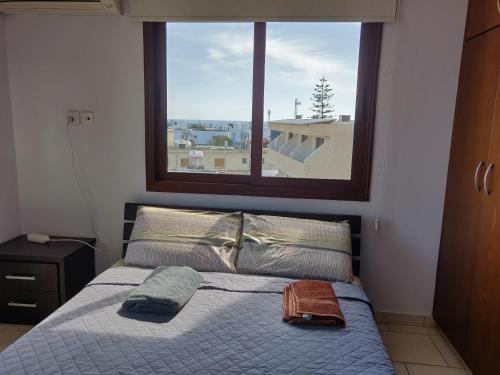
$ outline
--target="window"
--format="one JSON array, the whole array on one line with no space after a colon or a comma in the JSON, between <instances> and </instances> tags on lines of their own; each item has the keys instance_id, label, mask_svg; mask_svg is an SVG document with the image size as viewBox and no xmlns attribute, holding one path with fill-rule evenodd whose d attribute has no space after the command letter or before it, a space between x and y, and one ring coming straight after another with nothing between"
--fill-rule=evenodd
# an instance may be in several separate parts
<instances>
[{"instance_id":1,"label":"window","mask_svg":"<svg viewBox=\"0 0 500 375\"><path fill-rule=\"evenodd\" d=\"M218 169L222 169L225 168L225 159L219 158L215 158L214 161L214 168Z\"/></svg>"},{"instance_id":2,"label":"window","mask_svg":"<svg viewBox=\"0 0 500 375\"><path fill-rule=\"evenodd\" d=\"M316 137L315 149L317 149L324 144L325 140L323 137Z\"/></svg>"},{"instance_id":3,"label":"window","mask_svg":"<svg viewBox=\"0 0 500 375\"><path fill-rule=\"evenodd\" d=\"M252 106L252 60L253 50L251 46L241 45L242 51L231 54L222 47L235 48L253 37L253 25L249 23L167 23L166 28L166 39L167 55L166 59L167 125L174 132L167 132L167 144L171 145L167 150L167 172L200 172L199 168L180 171L176 169L175 162L176 145L182 138L184 147L204 153L199 161L204 174L222 173L218 169L224 168L224 159L217 159L213 165L209 162L223 149L232 154L250 148L250 137ZM249 174L248 164L246 168L227 169L226 174ZM207 50L208 41L214 42Z\"/></svg>"},{"instance_id":4,"label":"window","mask_svg":"<svg viewBox=\"0 0 500 375\"><path fill-rule=\"evenodd\" d=\"M163 191L334 199L367 200L370 181L376 89L382 24L370 23L259 23L144 23L147 188L151 191Z\"/></svg>"}]
</instances>

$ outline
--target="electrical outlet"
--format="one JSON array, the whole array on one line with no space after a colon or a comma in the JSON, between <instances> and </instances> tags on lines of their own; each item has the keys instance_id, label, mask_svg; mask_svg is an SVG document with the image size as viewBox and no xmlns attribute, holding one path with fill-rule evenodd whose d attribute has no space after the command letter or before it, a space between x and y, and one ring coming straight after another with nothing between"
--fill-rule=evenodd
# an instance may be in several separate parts
<instances>
[{"instance_id":1,"label":"electrical outlet","mask_svg":"<svg viewBox=\"0 0 500 375\"><path fill-rule=\"evenodd\" d=\"M82 111L81 113L80 111L80 116L81 124L84 125L93 125L94 123L94 113L91 111Z\"/></svg>"},{"instance_id":2,"label":"electrical outlet","mask_svg":"<svg viewBox=\"0 0 500 375\"><path fill-rule=\"evenodd\" d=\"M80 125L80 112L76 111L68 111L66 115L67 121L67 125L71 126L72 125Z\"/></svg>"}]
</instances>

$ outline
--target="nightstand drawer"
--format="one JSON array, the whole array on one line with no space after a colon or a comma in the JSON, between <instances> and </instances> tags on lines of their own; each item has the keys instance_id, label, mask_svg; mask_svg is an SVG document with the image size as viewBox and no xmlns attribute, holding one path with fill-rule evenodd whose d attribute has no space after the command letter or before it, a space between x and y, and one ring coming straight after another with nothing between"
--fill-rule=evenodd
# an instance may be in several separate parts
<instances>
[{"instance_id":1,"label":"nightstand drawer","mask_svg":"<svg viewBox=\"0 0 500 375\"><path fill-rule=\"evenodd\" d=\"M50 291L58 291L58 272L56 264L40 263L4 262L3 260L0 264L0 289L17 290Z\"/></svg>"},{"instance_id":2,"label":"nightstand drawer","mask_svg":"<svg viewBox=\"0 0 500 375\"><path fill-rule=\"evenodd\" d=\"M3 290L0 293L0 319L2 322L28 324L37 324L57 309L59 305L57 292L25 291L24 292Z\"/></svg>"}]
</instances>

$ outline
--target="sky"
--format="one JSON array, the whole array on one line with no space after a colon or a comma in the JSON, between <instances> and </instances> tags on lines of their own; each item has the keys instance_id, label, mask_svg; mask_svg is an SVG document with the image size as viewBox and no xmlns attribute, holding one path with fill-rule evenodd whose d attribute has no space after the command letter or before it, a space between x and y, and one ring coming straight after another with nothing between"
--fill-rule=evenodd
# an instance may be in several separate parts
<instances>
[{"instance_id":1,"label":"sky","mask_svg":"<svg viewBox=\"0 0 500 375\"><path fill-rule=\"evenodd\" d=\"M253 40L253 23L168 23L167 28L167 115L169 119L192 119L250 121L252 104ZM335 95L332 101L336 115L347 114L354 116L360 31L361 25L357 23L267 23L265 101L265 121L268 117L267 111L271 109L271 120L288 119L293 118L295 97L302 103L298 112L305 118L311 118L311 98L314 87L323 76L329 81Z\"/></svg>"}]
</instances>

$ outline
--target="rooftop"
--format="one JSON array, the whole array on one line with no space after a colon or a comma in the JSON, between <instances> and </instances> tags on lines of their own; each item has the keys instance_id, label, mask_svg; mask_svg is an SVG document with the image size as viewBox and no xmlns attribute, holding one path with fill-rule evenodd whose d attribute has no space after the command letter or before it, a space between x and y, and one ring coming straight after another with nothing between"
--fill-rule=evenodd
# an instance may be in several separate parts
<instances>
[{"instance_id":1,"label":"rooftop","mask_svg":"<svg viewBox=\"0 0 500 375\"><path fill-rule=\"evenodd\" d=\"M326 119L286 119L282 120L270 121L269 124L278 124L297 125L309 125L324 124L328 124L334 122L338 121L337 120L333 118L330 118Z\"/></svg>"}]
</instances>

